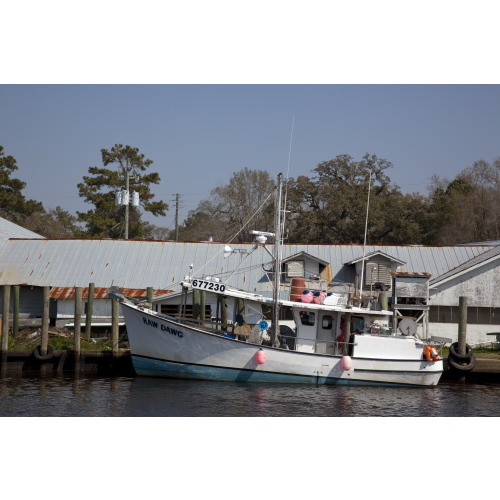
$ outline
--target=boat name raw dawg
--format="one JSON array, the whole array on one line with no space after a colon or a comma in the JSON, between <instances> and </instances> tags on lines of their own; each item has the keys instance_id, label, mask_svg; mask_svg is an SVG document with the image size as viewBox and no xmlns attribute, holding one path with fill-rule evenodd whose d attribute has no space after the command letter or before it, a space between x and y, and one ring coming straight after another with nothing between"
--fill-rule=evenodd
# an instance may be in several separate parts
<instances>
[{"instance_id":1,"label":"boat name raw dawg","mask_svg":"<svg viewBox=\"0 0 500 500\"><path fill-rule=\"evenodd\" d=\"M179 338L183 338L183 332L169 327L162 324L161 327L161 331L164 331L170 333L179 337ZM146 325L158 328L158 324L157 322L144 317L143 316L143 321Z\"/></svg>"}]
</instances>

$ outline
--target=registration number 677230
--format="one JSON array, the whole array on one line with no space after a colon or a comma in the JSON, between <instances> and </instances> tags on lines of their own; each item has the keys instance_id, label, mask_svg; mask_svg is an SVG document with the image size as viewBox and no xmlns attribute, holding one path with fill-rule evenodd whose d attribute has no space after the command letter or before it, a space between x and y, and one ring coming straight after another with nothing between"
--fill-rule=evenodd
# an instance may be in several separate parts
<instances>
[{"instance_id":1,"label":"registration number 677230","mask_svg":"<svg viewBox=\"0 0 500 500\"><path fill-rule=\"evenodd\" d=\"M196 288L213 292L218 293L224 293L226 288L224 284L217 283L215 282L202 280L198 279L194 279L191 284L193 288Z\"/></svg>"}]
</instances>

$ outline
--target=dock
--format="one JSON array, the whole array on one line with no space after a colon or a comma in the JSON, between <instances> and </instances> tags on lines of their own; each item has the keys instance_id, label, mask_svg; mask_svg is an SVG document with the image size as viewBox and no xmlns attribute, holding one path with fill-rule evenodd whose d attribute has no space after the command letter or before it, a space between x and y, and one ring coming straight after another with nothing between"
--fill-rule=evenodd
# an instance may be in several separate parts
<instances>
[{"instance_id":1,"label":"dock","mask_svg":"<svg viewBox=\"0 0 500 500\"><path fill-rule=\"evenodd\" d=\"M100 376L115 376L136 377L132 364L130 350L120 350L117 354L110 351L81 351L79 355L69 350L54 350L51 359L41 361L35 358L32 351L12 351L1 353L0 364L0 376L17 375L35 375L43 373L52 373L65 374L77 373Z\"/></svg>"},{"instance_id":2,"label":"dock","mask_svg":"<svg viewBox=\"0 0 500 500\"><path fill-rule=\"evenodd\" d=\"M467 383L476 383L480 384L489 383L500 383L500 359L482 358L476 358L476 365L472 370L460 372L452 368L449 364L447 358L443 358L444 372L439 382L459 381Z\"/></svg>"}]
</instances>

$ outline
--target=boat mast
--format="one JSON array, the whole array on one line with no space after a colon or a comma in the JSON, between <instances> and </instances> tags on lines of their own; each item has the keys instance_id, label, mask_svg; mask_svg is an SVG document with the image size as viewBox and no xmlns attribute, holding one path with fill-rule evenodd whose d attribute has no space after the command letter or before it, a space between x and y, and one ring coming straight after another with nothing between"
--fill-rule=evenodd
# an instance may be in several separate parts
<instances>
[{"instance_id":1,"label":"boat mast","mask_svg":"<svg viewBox=\"0 0 500 500\"><path fill-rule=\"evenodd\" d=\"M275 273L273 295L273 313L271 337L271 345L275 347L279 346L279 320L280 298L281 276L281 263L282 259L281 250L282 209L281 205L282 201L282 187L283 175L278 173L274 224L275 228L274 251L274 267Z\"/></svg>"},{"instance_id":2,"label":"boat mast","mask_svg":"<svg viewBox=\"0 0 500 500\"><path fill-rule=\"evenodd\" d=\"M368 191L367 206L366 211L365 226L364 239L363 250L363 254L361 270L360 296L360 307L363 300L362 296L363 292L363 282L364 276L365 256L366 247L367 231L368 219L369 211L370 197L371 185L372 173L372 169L370 168L369 184Z\"/></svg>"}]
</instances>

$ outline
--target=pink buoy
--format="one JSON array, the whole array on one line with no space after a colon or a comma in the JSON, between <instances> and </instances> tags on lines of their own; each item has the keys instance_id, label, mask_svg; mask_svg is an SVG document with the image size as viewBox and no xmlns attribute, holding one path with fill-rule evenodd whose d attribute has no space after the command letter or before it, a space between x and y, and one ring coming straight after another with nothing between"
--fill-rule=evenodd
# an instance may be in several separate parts
<instances>
[{"instance_id":1,"label":"pink buoy","mask_svg":"<svg viewBox=\"0 0 500 500\"><path fill-rule=\"evenodd\" d=\"M326 293L324 292L315 292L314 295L314 302L317 304L322 304L326 296Z\"/></svg>"},{"instance_id":2,"label":"pink buoy","mask_svg":"<svg viewBox=\"0 0 500 500\"><path fill-rule=\"evenodd\" d=\"M302 293L301 297L301 301L304 303L311 303L313 300L313 294L311 291L307 290L306 290Z\"/></svg>"},{"instance_id":3,"label":"pink buoy","mask_svg":"<svg viewBox=\"0 0 500 500\"><path fill-rule=\"evenodd\" d=\"M341 366L344 371L348 371L351 369L352 365L352 361L350 357L346 355L342 357L341 362Z\"/></svg>"},{"instance_id":4,"label":"pink buoy","mask_svg":"<svg viewBox=\"0 0 500 500\"><path fill-rule=\"evenodd\" d=\"M256 359L258 364L263 364L265 361L265 353L262 348L256 353Z\"/></svg>"}]
</instances>

